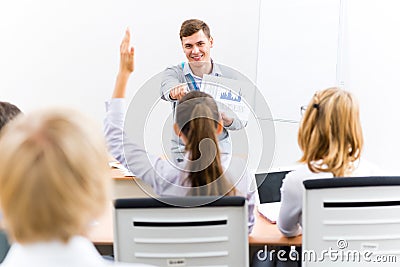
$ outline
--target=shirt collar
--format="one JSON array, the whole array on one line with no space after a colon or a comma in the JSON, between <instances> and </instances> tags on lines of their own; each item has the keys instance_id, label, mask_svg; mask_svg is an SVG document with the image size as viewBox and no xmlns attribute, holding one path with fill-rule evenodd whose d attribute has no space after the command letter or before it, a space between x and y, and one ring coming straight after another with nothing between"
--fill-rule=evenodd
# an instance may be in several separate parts
<instances>
[{"instance_id":1,"label":"shirt collar","mask_svg":"<svg viewBox=\"0 0 400 267\"><path fill-rule=\"evenodd\" d=\"M215 76L222 76L222 73L220 67L219 68L218 64L214 63L212 59L211 58L212 68L212 73L211 71L210 75ZM190 68L188 63L186 61L183 65L183 73L185 76L189 74L193 76L193 77L195 76Z\"/></svg>"},{"instance_id":2,"label":"shirt collar","mask_svg":"<svg viewBox=\"0 0 400 267\"><path fill-rule=\"evenodd\" d=\"M14 262L26 261L26 259L32 259L32 266L38 266L34 263L42 258L46 258L46 262L53 262L59 260L66 260L70 259L74 262L74 258L80 258L81 261L86 261L102 263L102 259L91 242L87 239L81 236L73 236L67 243L63 243L57 240L53 241L48 241L26 244L14 243L11 247L8 255L6 261L12 265L11 263ZM18 266L19 264L14 265Z\"/></svg>"}]
</instances>

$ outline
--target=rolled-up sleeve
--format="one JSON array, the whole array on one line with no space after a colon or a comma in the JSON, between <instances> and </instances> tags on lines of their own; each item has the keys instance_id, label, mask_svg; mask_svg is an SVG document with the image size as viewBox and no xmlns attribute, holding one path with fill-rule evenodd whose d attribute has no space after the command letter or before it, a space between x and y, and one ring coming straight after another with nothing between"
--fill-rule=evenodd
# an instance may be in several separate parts
<instances>
[{"instance_id":1,"label":"rolled-up sleeve","mask_svg":"<svg viewBox=\"0 0 400 267\"><path fill-rule=\"evenodd\" d=\"M172 102L177 100L175 100L171 99L169 94L172 88L180 84L179 75L177 71L176 67L168 67L163 71L160 92L162 100L170 101Z\"/></svg>"},{"instance_id":2,"label":"rolled-up sleeve","mask_svg":"<svg viewBox=\"0 0 400 267\"><path fill-rule=\"evenodd\" d=\"M247 126L247 121L243 121L236 118L235 117L231 125L226 127L225 128L229 130L238 130L242 129Z\"/></svg>"}]
</instances>

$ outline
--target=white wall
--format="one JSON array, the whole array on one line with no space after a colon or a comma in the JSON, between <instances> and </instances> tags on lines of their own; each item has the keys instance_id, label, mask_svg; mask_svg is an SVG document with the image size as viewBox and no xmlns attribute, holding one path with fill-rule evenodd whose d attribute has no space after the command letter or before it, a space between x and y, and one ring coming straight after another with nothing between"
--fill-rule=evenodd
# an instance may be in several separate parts
<instances>
[{"instance_id":1,"label":"white wall","mask_svg":"<svg viewBox=\"0 0 400 267\"><path fill-rule=\"evenodd\" d=\"M352 0L346 1L345 12L345 21L343 74L344 86L356 95L360 104L361 117L365 140L365 147L364 156L370 161L393 174L399 174L398 168L400 160L400 120L399 116L400 82L400 36L398 32L400 27L400 18L399 14L400 6L399 1L393 0Z\"/></svg>"},{"instance_id":2,"label":"white wall","mask_svg":"<svg viewBox=\"0 0 400 267\"><path fill-rule=\"evenodd\" d=\"M297 130L300 117L300 106L307 104L314 92L332 86L340 86L354 93L360 104L361 118L365 140L363 158L377 165L384 171L391 174L398 174L397 167L400 148L400 124L398 102L400 91L398 87L400 83L400 38L398 32L400 25L400 3L395 0L305 0L299 1L293 0L271 1L261 1L260 34L257 84L266 98L272 111L276 134L276 150L273 164L273 168L280 168L294 164L300 158L300 152L297 148Z\"/></svg>"},{"instance_id":3,"label":"white wall","mask_svg":"<svg viewBox=\"0 0 400 267\"><path fill-rule=\"evenodd\" d=\"M400 67L400 39L397 32L400 25L398 0L283 0L279 1L207 0L202 1L158 0L141 1L127 0L112 1L108 0L62 1L40 0L1 0L0 5L0 100L14 102L25 111L49 105L65 105L75 107L90 115L100 122L104 115L104 101L110 96L118 67L119 45L126 26L131 28L136 49L136 71L129 85L128 98L132 98L145 82L168 66L185 60L180 45L178 33L181 22L186 19L196 17L204 20L210 25L215 41L213 57L216 61L237 69L255 81L266 98L273 114L273 118L260 117L259 123L266 129L271 126L269 122L273 119L275 130L275 147L268 144L267 148L274 153L273 167L277 168L294 164L300 155L296 139L300 106L307 104L312 94L316 90L340 84L354 93L360 101L363 125L366 142L365 156L386 169L394 169L398 160L400 125L397 113L400 78L398 71ZM147 149L155 153L161 153L161 133L159 117L153 116L148 121L148 129L160 129L147 131ZM339 3L345 4L344 29L339 27ZM169 105L162 101L156 109L162 115L170 111ZM343 34L343 52L338 58L339 34ZM258 138L250 138L251 151L258 149ZM255 121L248 127L251 135L258 126ZM269 168L268 159L263 159L266 163L261 168ZM154 88L156 94L160 88Z\"/></svg>"},{"instance_id":4,"label":"white wall","mask_svg":"<svg viewBox=\"0 0 400 267\"><path fill-rule=\"evenodd\" d=\"M207 22L214 37L214 47L212 52L214 60L237 69L254 81L256 76L259 12L259 0L248 1L238 0L206 0L202 1L160 0L141 1L127 0L63 0L59 1L45 0L1 0L0 5L0 100L14 102L25 112L49 105L64 105L77 108L93 117L100 122L104 116L104 102L111 94L118 68L119 52L119 45L127 25L131 28L136 54L136 70L129 84L128 98L132 98L140 87L148 80L169 65L178 64L185 60L180 43L179 34L180 25L185 19L198 18ZM149 120L149 129L157 129L146 132L148 140L160 140L161 131L159 120ZM159 141L148 143L147 149L158 154L162 153ZM158 108L162 114L170 112L170 105L161 102ZM153 89L158 94L159 87Z\"/></svg>"},{"instance_id":5,"label":"white wall","mask_svg":"<svg viewBox=\"0 0 400 267\"><path fill-rule=\"evenodd\" d=\"M297 144L297 135L298 123L301 117L300 107L308 104L315 91L336 85L337 73L336 75L338 46L339 26L340 0L304 0L300 1L294 0L283 0L279 1L267 0L261 2L261 7L259 49L257 76L257 85L267 101L272 113L272 118L262 116L261 120L273 120L276 134L275 154L272 166L275 169L290 169L300 157L300 151Z\"/></svg>"},{"instance_id":6,"label":"white wall","mask_svg":"<svg viewBox=\"0 0 400 267\"><path fill-rule=\"evenodd\" d=\"M258 1L247 2L238 0L230 1L218 1L206 0L198 4L176 0L165 1L161 0L143 1L121 0L117 1L93 0L52 1L48 0L31 1L27 0L5 0L0 2L0 36L1 40L0 59L0 91L1 99L14 102L25 111L50 104L74 106L101 120L103 116L103 101L110 95L118 67L119 45L127 25L131 28L136 49L136 71L130 85L132 95L145 81L171 64L177 64L185 59L180 45L179 28L183 20L195 17L205 20L210 26L215 39L214 55L215 60L238 69L254 80L256 75L258 24ZM246 57L239 56L246 53Z\"/></svg>"}]
</instances>

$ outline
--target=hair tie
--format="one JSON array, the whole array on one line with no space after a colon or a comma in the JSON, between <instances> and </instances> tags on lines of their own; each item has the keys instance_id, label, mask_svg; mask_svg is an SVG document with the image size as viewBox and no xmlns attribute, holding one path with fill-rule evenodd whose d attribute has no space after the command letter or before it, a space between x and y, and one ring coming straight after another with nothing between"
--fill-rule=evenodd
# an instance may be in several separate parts
<instances>
[{"instance_id":1,"label":"hair tie","mask_svg":"<svg viewBox=\"0 0 400 267\"><path fill-rule=\"evenodd\" d=\"M313 104L313 108L317 108L315 109L319 110L319 104Z\"/></svg>"}]
</instances>

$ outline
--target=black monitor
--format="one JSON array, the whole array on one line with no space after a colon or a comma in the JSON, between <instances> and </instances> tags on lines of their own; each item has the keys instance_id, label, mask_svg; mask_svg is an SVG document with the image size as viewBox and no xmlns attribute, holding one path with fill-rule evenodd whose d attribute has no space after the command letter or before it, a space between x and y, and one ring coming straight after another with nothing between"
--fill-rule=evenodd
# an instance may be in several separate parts
<instances>
[{"instance_id":1,"label":"black monitor","mask_svg":"<svg viewBox=\"0 0 400 267\"><path fill-rule=\"evenodd\" d=\"M290 171L283 171L264 173L255 174L256 181L258 189L259 198L261 203L280 202L281 198L280 189L282 185L283 179L285 178L286 174L290 172Z\"/></svg>"}]
</instances>

